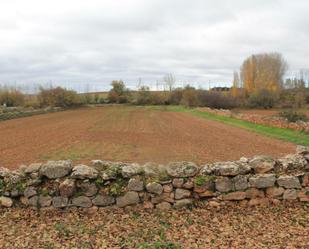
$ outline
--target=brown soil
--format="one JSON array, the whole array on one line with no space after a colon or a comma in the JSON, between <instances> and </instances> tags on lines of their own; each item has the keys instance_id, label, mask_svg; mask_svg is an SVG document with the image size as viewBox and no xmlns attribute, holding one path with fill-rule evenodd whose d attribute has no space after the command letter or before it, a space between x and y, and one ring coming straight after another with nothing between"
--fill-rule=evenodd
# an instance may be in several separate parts
<instances>
[{"instance_id":1,"label":"brown soil","mask_svg":"<svg viewBox=\"0 0 309 249\"><path fill-rule=\"evenodd\" d=\"M71 159L77 162L88 162L92 159L100 159L116 161L137 162L143 163L150 161L161 163L184 160L199 163L203 163L224 160L234 160L244 156L248 157L259 154L278 156L295 151L295 145L266 137L238 128L217 122L194 117L186 113L167 112L167 111L125 106L105 106L107 107L87 108L24 118L0 122L0 166L11 168L15 168L22 164L26 164L34 162L48 160Z\"/></svg>"}]
</instances>

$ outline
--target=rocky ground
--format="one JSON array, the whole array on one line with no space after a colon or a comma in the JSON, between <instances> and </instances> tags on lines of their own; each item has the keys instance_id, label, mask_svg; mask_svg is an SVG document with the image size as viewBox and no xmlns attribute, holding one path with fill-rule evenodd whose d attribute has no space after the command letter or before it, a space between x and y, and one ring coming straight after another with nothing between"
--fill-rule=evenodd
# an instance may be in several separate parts
<instances>
[{"instance_id":1,"label":"rocky ground","mask_svg":"<svg viewBox=\"0 0 309 249\"><path fill-rule=\"evenodd\" d=\"M59 248L142 248L156 249L165 248L169 249L182 248L309 248L309 205L304 203L287 203L265 207L243 207L238 204L226 204L225 206L208 208L202 206L191 209L181 210L159 211L153 210L143 211L135 209L125 210L94 209L41 210L21 209L0 209L0 247L4 249L31 248L42 248L46 249Z\"/></svg>"}]
</instances>

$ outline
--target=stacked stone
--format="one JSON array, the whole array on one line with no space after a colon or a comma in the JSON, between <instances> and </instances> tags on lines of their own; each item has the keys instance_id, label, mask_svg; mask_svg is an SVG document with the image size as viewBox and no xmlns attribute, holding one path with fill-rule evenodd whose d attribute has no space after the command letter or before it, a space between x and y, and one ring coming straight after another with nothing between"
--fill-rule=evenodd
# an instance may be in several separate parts
<instances>
[{"instance_id":1,"label":"stacked stone","mask_svg":"<svg viewBox=\"0 0 309 249\"><path fill-rule=\"evenodd\" d=\"M137 164L118 163L96 160L92 161L92 165L73 165L71 161L50 161L46 163L36 163L12 172L0 167L0 206L6 207L19 206L42 208L64 208L72 206L86 208L94 206L101 207L113 206L121 208L142 203L144 208L157 208L161 210L166 210L172 208L179 208L192 205L198 201L204 201L212 206L218 206L229 201L236 201L251 205L276 203L282 200L308 202L309 198L309 147L298 146L296 154L275 160L265 156L257 156L251 159L242 158L238 161L232 162L221 162L199 166L189 162L181 162L171 163L165 166L148 163L142 166Z\"/></svg>"},{"instance_id":2,"label":"stacked stone","mask_svg":"<svg viewBox=\"0 0 309 249\"><path fill-rule=\"evenodd\" d=\"M300 131L308 132L309 130L309 122L300 121L294 122L290 122L285 118L277 116L268 116L256 114L240 113L235 113L229 110L223 109L214 109L206 107L202 107L204 108L199 108L199 110L215 114L217 115L231 117L246 121L257 124L259 124L276 127L281 128L287 128Z\"/></svg>"}]
</instances>

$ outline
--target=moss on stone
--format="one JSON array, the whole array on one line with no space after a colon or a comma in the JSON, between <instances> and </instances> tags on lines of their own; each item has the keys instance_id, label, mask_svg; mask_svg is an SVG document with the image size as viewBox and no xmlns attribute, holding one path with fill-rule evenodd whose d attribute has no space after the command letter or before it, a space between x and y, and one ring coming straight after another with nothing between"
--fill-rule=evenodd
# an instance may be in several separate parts
<instances>
[{"instance_id":1,"label":"moss on stone","mask_svg":"<svg viewBox=\"0 0 309 249\"><path fill-rule=\"evenodd\" d=\"M194 181L197 186L202 186L211 181L215 181L215 176L200 175L196 177L195 177Z\"/></svg>"},{"instance_id":2,"label":"moss on stone","mask_svg":"<svg viewBox=\"0 0 309 249\"><path fill-rule=\"evenodd\" d=\"M98 177L95 181L95 185L98 187L100 187L104 186L104 180L102 178Z\"/></svg>"},{"instance_id":3,"label":"moss on stone","mask_svg":"<svg viewBox=\"0 0 309 249\"><path fill-rule=\"evenodd\" d=\"M114 197L122 195L125 192L127 184L128 184L128 180L121 178L120 178L115 181L111 183L108 189L108 191L109 195L114 196Z\"/></svg>"},{"instance_id":4,"label":"moss on stone","mask_svg":"<svg viewBox=\"0 0 309 249\"><path fill-rule=\"evenodd\" d=\"M49 191L48 188L43 188L39 190L40 195L47 196L49 195Z\"/></svg>"},{"instance_id":5,"label":"moss on stone","mask_svg":"<svg viewBox=\"0 0 309 249\"><path fill-rule=\"evenodd\" d=\"M0 180L0 194L2 194L4 186L3 180L1 178Z\"/></svg>"}]
</instances>

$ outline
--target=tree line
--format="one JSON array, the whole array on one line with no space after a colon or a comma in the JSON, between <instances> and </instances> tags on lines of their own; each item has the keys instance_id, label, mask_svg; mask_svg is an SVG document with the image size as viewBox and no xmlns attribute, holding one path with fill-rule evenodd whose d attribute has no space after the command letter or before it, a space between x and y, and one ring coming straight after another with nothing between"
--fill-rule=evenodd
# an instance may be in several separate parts
<instances>
[{"instance_id":1,"label":"tree line","mask_svg":"<svg viewBox=\"0 0 309 249\"><path fill-rule=\"evenodd\" d=\"M126 103L138 105L184 105L188 107L203 106L228 109L238 107L265 108L271 108L275 106L287 108L299 108L309 102L309 72L304 70L300 71L298 78L284 78L288 68L287 63L281 54L277 53L264 53L252 55L244 60L239 71L234 71L233 84L231 88L226 87L209 89L196 88L192 86L188 85L184 87L175 87L176 83L176 77L172 74L167 74L163 79L165 86L165 90L161 91L151 91L149 86L139 83L138 90L132 90L128 89L122 80L115 80L111 82L111 89L106 96L101 96L97 93L92 94L88 93L83 94L79 94L75 91L66 89L61 87L49 88L40 87L38 95L30 97L15 89L0 89L0 105L13 106L19 106L23 105L35 107L57 106L62 107L73 107L88 104L98 104L113 103L122 104Z\"/></svg>"}]
</instances>

